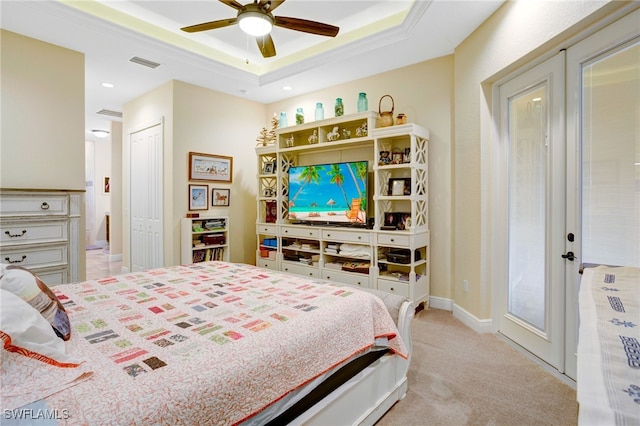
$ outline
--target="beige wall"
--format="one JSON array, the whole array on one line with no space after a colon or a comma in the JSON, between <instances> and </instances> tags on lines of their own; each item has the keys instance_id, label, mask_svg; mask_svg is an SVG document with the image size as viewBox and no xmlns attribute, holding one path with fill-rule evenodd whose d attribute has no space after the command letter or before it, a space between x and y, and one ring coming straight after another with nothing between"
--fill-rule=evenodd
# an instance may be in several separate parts
<instances>
[{"instance_id":1,"label":"beige wall","mask_svg":"<svg viewBox=\"0 0 640 426\"><path fill-rule=\"evenodd\" d=\"M264 123L265 105L178 81L172 81L126 104L123 110L123 163L123 214L122 218L123 254L123 265L128 269L129 241L129 134L164 119L164 178L163 187L164 217L165 265L180 264L180 220L188 211L188 152L200 152L234 157L232 184L210 182L208 188L231 188L229 207L210 207L207 212L199 211L201 215L221 215L230 217L231 248L230 259L235 262L254 263L256 242L255 230L257 181L256 176L257 162L254 149L256 137Z\"/></svg>"},{"instance_id":2,"label":"beige wall","mask_svg":"<svg viewBox=\"0 0 640 426\"><path fill-rule=\"evenodd\" d=\"M430 129L429 156L429 207L431 238L431 295L447 299L452 298L451 288L452 264L452 141L453 56L446 56L355 81L299 96L267 105L265 119L270 119L274 112L286 111L290 125L295 122L295 112L297 107L303 107L305 114L305 121L314 121L315 102L322 102L325 110L325 118L334 117L335 98L342 97L345 107L345 114L357 113L357 99L359 92L366 92L370 110L378 111L380 98L387 93L393 97L395 106L394 115L401 112L406 113L409 121ZM386 111L391 109L391 103L388 97L382 101L381 109Z\"/></svg>"},{"instance_id":3,"label":"beige wall","mask_svg":"<svg viewBox=\"0 0 640 426\"><path fill-rule=\"evenodd\" d=\"M255 264L256 246L255 228L257 205L256 201L257 185L257 161L254 148L261 128L268 123L263 120L266 105L178 81L174 84L174 102L173 191L175 195L173 206L174 263L179 263L180 259L179 243L180 239L179 219L185 216L188 211L187 198L188 182L188 152L199 152L233 157L233 171L232 184L213 182L209 183L209 198L211 198L211 188L230 188L230 207L210 207L208 211L200 214L229 216L230 222L230 261Z\"/></svg>"},{"instance_id":4,"label":"beige wall","mask_svg":"<svg viewBox=\"0 0 640 426\"><path fill-rule=\"evenodd\" d=\"M8 188L71 189L85 191L84 169L84 54L3 30L0 33L2 47L1 64L1 132L0 186Z\"/></svg>"},{"instance_id":5,"label":"beige wall","mask_svg":"<svg viewBox=\"0 0 640 426\"><path fill-rule=\"evenodd\" d=\"M111 151L110 155L111 159L111 184L110 225L111 229L109 246L110 252L110 256L116 260L121 260L123 246L122 241L123 213L123 182L122 155L123 127L122 122L112 121L110 129L111 141Z\"/></svg>"},{"instance_id":6,"label":"beige wall","mask_svg":"<svg viewBox=\"0 0 640 426\"><path fill-rule=\"evenodd\" d=\"M9 188L61 189L85 191L84 91L84 55L80 53L0 29L1 46L0 89L2 94L0 102L0 187ZM85 241L85 218L83 214L80 221L80 249L84 253ZM84 256L79 256L79 278L84 279L86 271Z\"/></svg>"},{"instance_id":7,"label":"beige wall","mask_svg":"<svg viewBox=\"0 0 640 426\"><path fill-rule=\"evenodd\" d=\"M606 1L569 2L551 1L509 1L455 49L455 85L454 188L454 252L453 297L456 304L480 319L491 319L492 282L488 279L491 253L485 250L488 236L482 232L488 229L483 223L483 218L487 221L491 214L491 204L483 201L483 196L489 189L487 156L482 153L491 147L490 86L483 92L483 84L487 84L508 72L550 50L569 38L612 8L623 4L613 5ZM462 291L462 280L468 280L471 290L467 293Z\"/></svg>"}]
</instances>

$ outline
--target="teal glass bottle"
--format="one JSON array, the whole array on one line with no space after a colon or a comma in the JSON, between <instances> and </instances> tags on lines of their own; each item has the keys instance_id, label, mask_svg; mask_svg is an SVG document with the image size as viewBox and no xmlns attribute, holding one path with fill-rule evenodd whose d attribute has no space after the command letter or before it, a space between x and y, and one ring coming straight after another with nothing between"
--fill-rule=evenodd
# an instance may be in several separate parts
<instances>
[{"instance_id":1,"label":"teal glass bottle","mask_svg":"<svg viewBox=\"0 0 640 426\"><path fill-rule=\"evenodd\" d=\"M368 101L366 95L366 93L360 91L357 103L357 111L360 112L368 111Z\"/></svg>"},{"instance_id":2,"label":"teal glass bottle","mask_svg":"<svg viewBox=\"0 0 640 426\"><path fill-rule=\"evenodd\" d=\"M323 104L318 102L317 104L316 102L315 115L315 119L316 121L325 119L324 118L324 111Z\"/></svg>"},{"instance_id":3,"label":"teal glass bottle","mask_svg":"<svg viewBox=\"0 0 640 426\"><path fill-rule=\"evenodd\" d=\"M335 117L338 117L343 115L344 113L344 106L342 100L342 98L336 98L335 106L334 110L335 114Z\"/></svg>"},{"instance_id":4,"label":"teal glass bottle","mask_svg":"<svg viewBox=\"0 0 640 426\"><path fill-rule=\"evenodd\" d=\"M278 123L278 127L281 128L287 127L288 125L286 112L281 112L279 118Z\"/></svg>"}]
</instances>

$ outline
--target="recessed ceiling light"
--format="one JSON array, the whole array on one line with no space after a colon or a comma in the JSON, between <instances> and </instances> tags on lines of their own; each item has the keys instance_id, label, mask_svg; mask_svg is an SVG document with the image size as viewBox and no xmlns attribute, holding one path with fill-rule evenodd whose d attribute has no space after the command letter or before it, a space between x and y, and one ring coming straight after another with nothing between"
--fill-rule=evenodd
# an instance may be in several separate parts
<instances>
[{"instance_id":1,"label":"recessed ceiling light","mask_svg":"<svg viewBox=\"0 0 640 426\"><path fill-rule=\"evenodd\" d=\"M114 88L115 86L114 84L105 82L101 84L103 85L102 86L106 88Z\"/></svg>"},{"instance_id":2,"label":"recessed ceiling light","mask_svg":"<svg viewBox=\"0 0 640 426\"><path fill-rule=\"evenodd\" d=\"M286 91L290 91L294 89L292 88L294 87L286 85L282 87L282 90Z\"/></svg>"}]
</instances>

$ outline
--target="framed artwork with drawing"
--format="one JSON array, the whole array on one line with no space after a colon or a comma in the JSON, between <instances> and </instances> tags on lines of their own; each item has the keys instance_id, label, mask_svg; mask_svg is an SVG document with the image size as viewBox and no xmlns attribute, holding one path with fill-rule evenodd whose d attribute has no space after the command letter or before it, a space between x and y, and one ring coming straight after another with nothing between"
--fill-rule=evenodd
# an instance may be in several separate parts
<instances>
[{"instance_id":1,"label":"framed artwork with drawing","mask_svg":"<svg viewBox=\"0 0 640 426\"><path fill-rule=\"evenodd\" d=\"M212 206L229 206L230 200L230 189L212 188Z\"/></svg>"},{"instance_id":2,"label":"framed artwork with drawing","mask_svg":"<svg viewBox=\"0 0 640 426\"><path fill-rule=\"evenodd\" d=\"M232 157L192 152L189 152L189 180L194 181L205 181L226 182L230 183L232 180Z\"/></svg>"},{"instance_id":3,"label":"framed artwork with drawing","mask_svg":"<svg viewBox=\"0 0 640 426\"><path fill-rule=\"evenodd\" d=\"M189 184L189 210L208 210L208 185L197 185Z\"/></svg>"}]
</instances>

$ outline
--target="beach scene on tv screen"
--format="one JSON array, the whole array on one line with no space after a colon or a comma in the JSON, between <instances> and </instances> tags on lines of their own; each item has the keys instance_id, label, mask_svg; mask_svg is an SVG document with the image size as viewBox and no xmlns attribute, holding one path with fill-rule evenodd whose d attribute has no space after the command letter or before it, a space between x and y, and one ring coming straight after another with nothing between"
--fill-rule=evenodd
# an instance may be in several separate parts
<instances>
[{"instance_id":1,"label":"beach scene on tv screen","mask_svg":"<svg viewBox=\"0 0 640 426\"><path fill-rule=\"evenodd\" d=\"M289 169L289 219L305 221L337 222L350 223L366 223L368 165L367 161L358 161L304 166L294 166Z\"/></svg>"}]
</instances>

